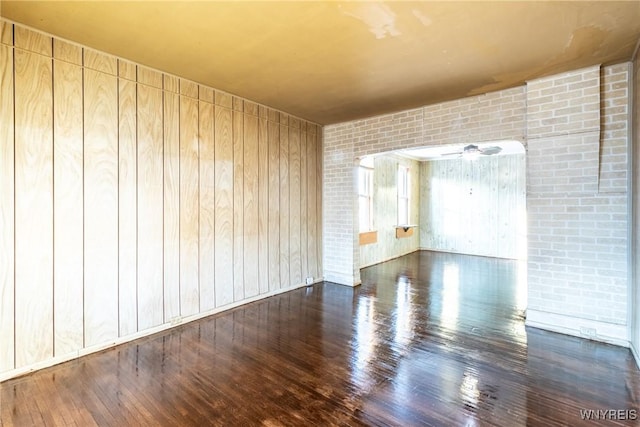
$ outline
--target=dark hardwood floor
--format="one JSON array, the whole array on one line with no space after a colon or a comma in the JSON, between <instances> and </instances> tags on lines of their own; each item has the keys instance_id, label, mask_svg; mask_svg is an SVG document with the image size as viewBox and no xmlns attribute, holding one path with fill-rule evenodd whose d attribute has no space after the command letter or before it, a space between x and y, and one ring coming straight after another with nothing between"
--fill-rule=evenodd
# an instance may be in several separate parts
<instances>
[{"instance_id":1,"label":"dark hardwood floor","mask_svg":"<svg viewBox=\"0 0 640 427\"><path fill-rule=\"evenodd\" d=\"M639 425L640 375L627 349L524 327L523 312L526 302L523 267L517 262L459 255L419 252L363 270L363 285L355 289L327 283L286 293L140 340L0 384L0 418L2 426L24 426L229 425L302 426L312 425L555 426ZM616 411L591 413L593 420L583 420L584 410Z\"/></svg>"}]
</instances>

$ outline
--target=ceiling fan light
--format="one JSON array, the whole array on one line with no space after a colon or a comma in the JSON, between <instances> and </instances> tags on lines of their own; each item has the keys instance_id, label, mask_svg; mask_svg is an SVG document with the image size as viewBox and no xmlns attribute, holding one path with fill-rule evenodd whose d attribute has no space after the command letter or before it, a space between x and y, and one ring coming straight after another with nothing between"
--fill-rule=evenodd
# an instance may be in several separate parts
<instances>
[{"instance_id":1,"label":"ceiling fan light","mask_svg":"<svg viewBox=\"0 0 640 427\"><path fill-rule=\"evenodd\" d=\"M465 146L462 153L463 158L470 160L473 160L478 158L481 153L481 151L477 145L471 144L466 146Z\"/></svg>"}]
</instances>

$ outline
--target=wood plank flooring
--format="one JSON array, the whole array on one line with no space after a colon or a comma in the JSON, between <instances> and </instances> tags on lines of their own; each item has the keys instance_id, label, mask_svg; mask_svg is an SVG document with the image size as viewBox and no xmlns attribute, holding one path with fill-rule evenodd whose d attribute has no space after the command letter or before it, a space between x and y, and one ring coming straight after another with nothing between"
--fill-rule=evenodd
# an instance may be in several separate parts
<instances>
[{"instance_id":1,"label":"wood plank flooring","mask_svg":"<svg viewBox=\"0 0 640 427\"><path fill-rule=\"evenodd\" d=\"M640 375L627 349L524 327L523 314L526 290L520 281L523 266L517 262L442 253L418 252L362 271L363 285L355 289L326 283L282 294L121 346L0 384L0 422L2 426L44 425L113 426L136 425L242 425L293 426L302 425L551 426L638 425L638 420L591 420L581 420L581 410L617 410L615 418L639 416Z\"/></svg>"}]
</instances>

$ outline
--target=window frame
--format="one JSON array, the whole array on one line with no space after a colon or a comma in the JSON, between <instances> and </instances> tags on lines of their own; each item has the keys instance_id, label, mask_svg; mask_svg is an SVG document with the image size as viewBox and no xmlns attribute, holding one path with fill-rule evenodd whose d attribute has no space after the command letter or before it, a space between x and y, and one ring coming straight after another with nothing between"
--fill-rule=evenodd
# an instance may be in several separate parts
<instances>
[{"instance_id":1,"label":"window frame","mask_svg":"<svg viewBox=\"0 0 640 427\"><path fill-rule=\"evenodd\" d=\"M369 166L361 165L358 166L358 193L359 225L359 232L364 233L374 231L373 210L373 190L374 168ZM366 203L368 216L366 224L363 224L362 217L362 211L363 199Z\"/></svg>"},{"instance_id":2,"label":"window frame","mask_svg":"<svg viewBox=\"0 0 640 427\"><path fill-rule=\"evenodd\" d=\"M410 225L410 204L411 200L410 179L410 167L398 163L396 188L397 186L397 226ZM401 208L404 204L406 218L401 218Z\"/></svg>"}]
</instances>

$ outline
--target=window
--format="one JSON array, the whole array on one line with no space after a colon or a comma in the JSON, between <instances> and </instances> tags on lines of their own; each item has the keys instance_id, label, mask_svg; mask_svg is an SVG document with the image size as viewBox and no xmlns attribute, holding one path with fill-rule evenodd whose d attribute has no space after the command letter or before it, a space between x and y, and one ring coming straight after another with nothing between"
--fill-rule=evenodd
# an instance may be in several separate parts
<instances>
[{"instance_id":1,"label":"window","mask_svg":"<svg viewBox=\"0 0 640 427\"><path fill-rule=\"evenodd\" d=\"M397 189L398 201L398 215L397 219L398 221L397 225L408 225L409 223L410 186L409 177L409 168L399 164L398 169Z\"/></svg>"},{"instance_id":2,"label":"window","mask_svg":"<svg viewBox=\"0 0 640 427\"><path fill-rule=\"evenodd\" d=\"M366 162L363 160L358 170L358 184L359 206L359 231L362 232L373 231L373 162Z\"/></svg>"}]
</instances>

